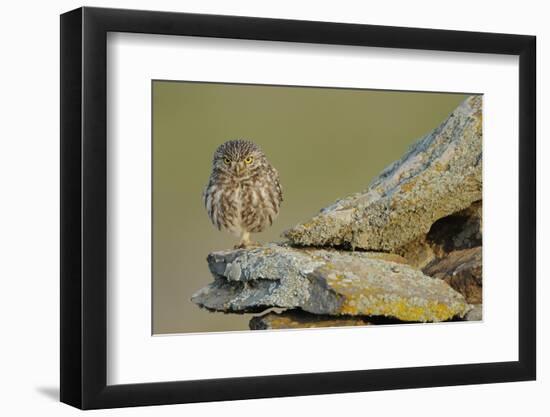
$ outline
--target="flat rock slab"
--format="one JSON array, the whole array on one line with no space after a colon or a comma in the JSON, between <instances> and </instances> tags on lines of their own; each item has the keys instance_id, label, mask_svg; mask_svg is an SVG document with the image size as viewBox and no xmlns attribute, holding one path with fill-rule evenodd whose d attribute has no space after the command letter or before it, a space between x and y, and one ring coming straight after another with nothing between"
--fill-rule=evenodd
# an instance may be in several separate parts
<instances>
[{"instance_id":1,"label":"flat rock slab","mask_svg":"<svg viewBox=\"0 0 550 417\"><path fill-rule=\"evenodd\" d=\"M341 317L325 316L307 313L300 310L292 310L280 313L270 312L261 316L253 317L250 321L249 326L251 330L266 330L289 329L318 328L340 327L351 326L366 326L371 324L366 317L349 317L345 316Z\"/></svg>"},{"instance_id":2,"label":"flat rock slab","mask_svg":"<svg viewBox=\"0 0 550 417\"><path fill-rule=\"evenodd\" d=\"M386 316L404 321L425 322L436 322L464 316L470 308L464 297L443 281L425 275L420 271L405 264L403 258L394 254L366 252L349 252L330 249L306 249L274 244L270 244L263 247L210 253L208 263L215 281L193 295L192 301L202 307L216 311L240 313L263 311L272 307L292 309L298 308L310 313L322 315L371 316Z\"/></svg>"},{"instance_id":3,"label":"flat rock slab","mask_svg":"<svg viewBox=\"0 0 550 417\"><path fill-rule=\"evenodd\" d=\"M393 163L374 179L366 190L338 201L325 209L306 223L300 224L285 232L284 236L296 245L322 247L329 246L381 251L396 251L401 247L428 233L433 222L464 209L482 198L482 96L470 96L436 129L416 142L400 160Z\"/></svg>"}]
</instances>

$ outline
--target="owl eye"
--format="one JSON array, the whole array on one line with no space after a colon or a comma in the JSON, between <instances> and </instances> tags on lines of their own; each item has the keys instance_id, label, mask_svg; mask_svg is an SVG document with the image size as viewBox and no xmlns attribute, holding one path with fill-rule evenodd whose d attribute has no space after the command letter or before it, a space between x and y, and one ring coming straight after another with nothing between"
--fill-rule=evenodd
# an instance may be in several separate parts
<instances>
[{"instance_id":1,"label":"owl eye","mask_svg":"<svg viewBox=\"0 0 550 417\"><path fill-rule=\"evenodd\" d=\"M253 162L253 158L251 156L247 156L249 157L245 158L244 162L247 164L251 164Z\"/></svg>"},{"instance_id":2,"label":"owl eye","mask_svg":"<svg viewBox=\"0 0 550 417\"><path fill-rule=\"evenodd\" d=\"M230 163L230 159L228 157L224 157L223 160L226 165L229 165Z\"/></svg>"}]
</instances>

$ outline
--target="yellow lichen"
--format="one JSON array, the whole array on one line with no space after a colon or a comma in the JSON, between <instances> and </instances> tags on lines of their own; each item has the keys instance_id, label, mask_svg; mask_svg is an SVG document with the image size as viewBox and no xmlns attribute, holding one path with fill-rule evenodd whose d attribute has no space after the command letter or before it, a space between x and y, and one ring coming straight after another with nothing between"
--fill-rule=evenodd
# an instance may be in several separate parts
<instances>
[{"instance_id":1,"label":"yellow lichen","mask_svg":"<svg viewBox=\"0 0 550 417\"><path fill-rule=\"evenodd\" d=\"M410 191L415 187L417 181L411 180L406 183L402 185L401 186L401 191L405 192L409 192Z\"/></svg>"},{"instance_id":2,"label":"yellow lichen","mask_svg":"<svg viewBox=\"0 0 550 417\"><path fill-rule=\"evenodd\" d=\"M394 317L404 321L420 322L433 321L442 321L450 319L458 313L443 303L433 302L428 302L425 306L421 306L412 304L407 300L402 298L395 300L390 300L378 299L375 297L370 297L368 304L362 303L358 300L353 298L347 298L340 310L340 314L351 315L357 315L376 316L381 315ZM356 305L359 301L359 306Z\"/></svg>"}]
</instances>

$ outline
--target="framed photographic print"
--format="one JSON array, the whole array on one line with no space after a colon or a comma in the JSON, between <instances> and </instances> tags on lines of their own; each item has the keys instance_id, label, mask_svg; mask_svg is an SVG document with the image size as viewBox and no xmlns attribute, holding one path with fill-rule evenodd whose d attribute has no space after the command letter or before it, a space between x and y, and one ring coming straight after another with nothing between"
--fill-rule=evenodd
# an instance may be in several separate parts
<instances>
[{"instance_id":1,"label":"framed photographic print","mask_svg":"<svg viewBox=\"0 0 550 417\"><path fill-rule=\"evenodd\" d=\"M61 402L86 409L532 380L536 376L535 257L535 38L531 36L85 7L61 15Z\"/></svg>"}]
</instances>

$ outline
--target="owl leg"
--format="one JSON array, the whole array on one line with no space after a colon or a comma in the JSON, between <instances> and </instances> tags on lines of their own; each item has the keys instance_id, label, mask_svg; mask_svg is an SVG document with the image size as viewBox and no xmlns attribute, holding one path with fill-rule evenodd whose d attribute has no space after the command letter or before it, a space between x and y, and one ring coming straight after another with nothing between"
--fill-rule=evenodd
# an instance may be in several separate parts
<instances>
[{"instance_id":1,"label":"owl leg","mask_svg":"<svg viewBox=\"0 0 550 417\"><path fill-rule=\"evenodd\" d=\"M243 231L241 235L240 242L235 247L235 249L243 249L249 247L254 246L254 244L250 239L250 233L246 231Z\"/></svg>"}]
</instances>

